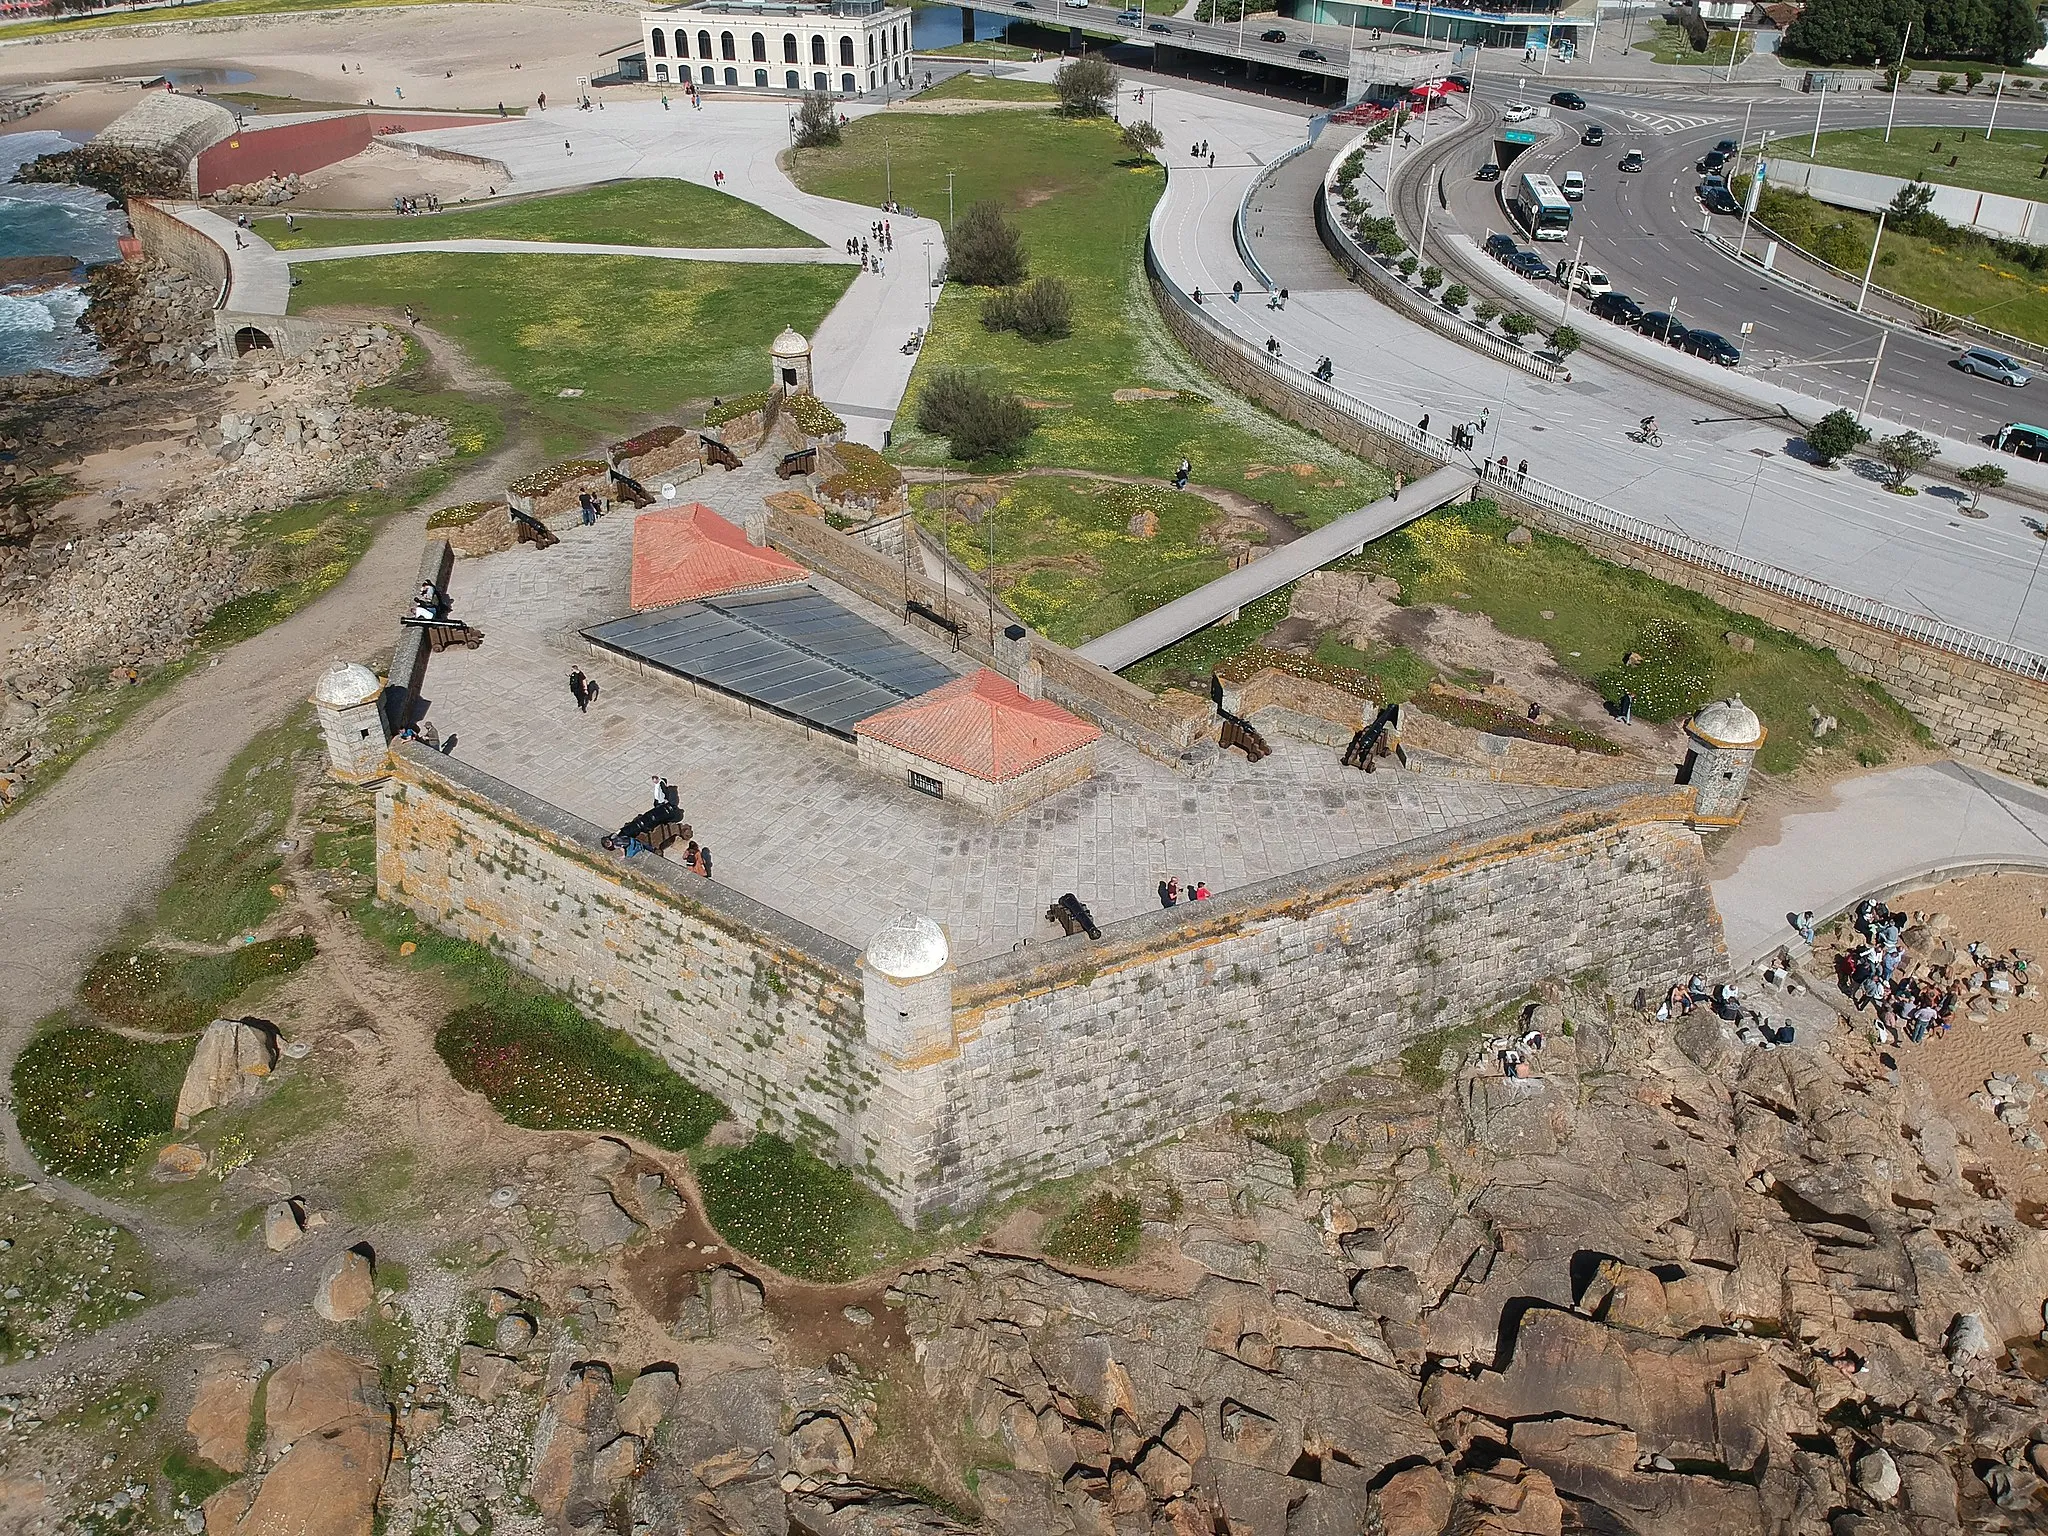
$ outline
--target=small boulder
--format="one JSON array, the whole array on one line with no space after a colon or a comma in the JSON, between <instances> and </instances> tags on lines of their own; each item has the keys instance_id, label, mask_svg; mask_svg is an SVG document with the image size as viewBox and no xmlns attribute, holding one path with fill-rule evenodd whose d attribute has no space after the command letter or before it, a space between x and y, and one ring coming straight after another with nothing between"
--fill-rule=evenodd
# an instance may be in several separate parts
<instances>
[{"instance_id":1,"label":"small boulder","mask_svg":"<svg viewBox=\"0 0 2048 1536\"><path fill-rule=\"evenodd\" d=\"M722 1333L759 1316L764 1307L764 1292L759 1282L745 1272L730 1266L721 1266L705 1273L700 1282L700 1292L708 1308L710 1324L714 1333Z\"/></svg>"},{"instance_id":2,"label":"small boulder","mask_svg":"<svg viewBox=\"0 0 2048 1536\"><path fill-rule=\"evenodd\" d=\"M271 1203L264 1212L264 1237L266 1248L273 1252L282 1251L303 1237L304 1227L300 1211L293 1200L283 1199Z\"/></svg>"},{"instance_id":3,"label":"small boulder","mask_svg":"<svg viewBox=\"0 0 2048 1536\"><path fill-rule=\"evenodd\" d=\"M1889 1503L1898 1496L1901 1486L1901 1478L1894 1459L1888 1451L1878 1447L1855 1460L1853 1469L1857 1488L1868 1497L1879 1503Z\"/></svg>"},{"instance_id":4,"label":"small boulder","mask_svg":"<svg viewBox=\"0 0 2048 1536\"><path fill-rule=\"evenodd\" d=\"M1946 1345L1946 1355L1952 1365L1961 1366L1974 1359L1987 1358L1996 1352L1996 1346L1981 1316L1975 1313L1964 1313L1957 1316L1950 1328Z\"/></svg>"},{"instance_id":5,"label":"small boulder","mask_svg":"<svg viewBox=\"0 0 2048 1536\"><path fill-rule=\"evenodd\" d=\"M219 1019L209 1023L199 1038L182 1084L174 1116L176 1128L187 1129L196 1115L215 1109L255 1099L277 1062L277 1044L270 1028L255 1021Z\"/></svg>"},{"instance_id":6,"label":"small boulder","mask_svg":"<svg viewBox=\"0 0 2048 1536\"><path fill-rule=\"evenodd\" d=\"M197 1145L173 1142L164 1146L157 1154L154 1177L163 1182L183 1182L195 1177L208 1166L209 1158L205 1150Z\"/></svg>"},{"instance_id":7,"label":"small boulder","mask_svg":"<svg viewBox=\"0 0 2048 1536\"><path fill-rule=\"evenodd\" d=\"M1373 1494L1374 1509L1379 1521L1377 1528L1385 1536L1438 1536L1450 1519L1453 1502L1451 1489L1443 1477L1433 1466L1417 1466L1397 1473Z\"/></svg>"},{"instance_id":8,"label":"small boulder","mask_svg":"<svg viewBox=\"0 0 2048 1536\"><path fill-rule=\"evenodd\" d=\"M256 1383L245 1357L236 1352L222 1352L211 1357L202 1371L186 1427L194 1439L198 1455L226 1472L241 1472L247 1468L249 1428Z\"/></svg>"},{"instance_id":9,"label":"small boulder","mask_svg":"<svg viewBox=\"0 0 2048 1536\"><path fill-rule=\"evenodd\" d=\"M674 1366L656 1365L643 1370L620 1403L618 1417L621 1430L645 1439L651 1439L655 1431L680 1398L679 1376Z\"/></svg>"},{"instance_id":10,"label":"small boulder","mask_svg":"<svg viewBox=\"0 0 2048 1536\"><path fill-rule=\"evenodd\" d=\"M792 1468L804 1477L831 1477L850 1472L854 1464L854 1449L845 1428L837 1417L829 1413L820 1413L800 1423L789 1437Z\"/></svg>"},{"instance_id":11,"label":"small boulder","mask_svg":"<svg viewBox=\"0 0 2048 1536\"><path fill-rule=\"evenodd\" d=\"M587 1250L597 1254L623 1245L639 1228L640 1224L623 1208L608 1190L596 1190L585 1196L577 1208L577 1234Z\"/></svg>"},{"instance_id":12,"label":"small boulder","mask_svg":"<svg viewBox=\"0 0 2048 1536\"><path fill-rule=\"evenodd\" d=\"M635 1178L635 1194L642 1218L650 1229L659 1229L683 1214L684 1204L681 1198L661 1175L654 1173L642 1173Z\"/></svg>"},{"instance_id":13,"label":"small boulder","mask_svg":"<svg viewBox=\"0 0 2048 1536\"><path fill-rule=\"evenodd\" d=\"M1506 535L1506 542L1509 546L1517 548L1527 548L1533 544L1533 535L1530 529L1525 526L1517 525Z\"/></svg>"},{"instance_id":14,"label":"small boulder","mask_svg":"<svg viewBox=\"0 0 2048 1536\"><path fill-rule=\"evenodd\" d=\"M329 1262L324 1271L314 1299L314 1309L323 1318L332 1322L352 1321L362 1316L374 1298L374 1275L366 1249L359 1247L345 1250Z\"/></svg>"}]
</instances>

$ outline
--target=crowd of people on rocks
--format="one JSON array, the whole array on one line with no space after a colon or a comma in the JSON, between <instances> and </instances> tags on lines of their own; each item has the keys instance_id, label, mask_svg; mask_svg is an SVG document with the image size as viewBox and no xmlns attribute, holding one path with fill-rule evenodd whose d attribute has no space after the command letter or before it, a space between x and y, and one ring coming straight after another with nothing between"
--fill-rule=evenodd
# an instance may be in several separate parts
<instances>
[{"instance_id":1,"label":"crowd of people on rocks","mask_svg":"<svg viewBox=\"0 0 2048 1536\"><path fill-rule=\"evenodd\" d=\"M1838 950L1834 961L1837 984L1859 1011L1873 1011L1873 1029L1880 1044L1894 1044L1902 1038L1913 1043L1946 1036L1959 1009L1967 1013L1973 1001L1993 1001L2022 994L2030 985L2030 959L2022 950L1999 954L1976 942L1933 953L1934 923L1871 898L1859 904L1852 919L1856 940ZM1811 940L1812 913L1794 918L1794 925Z\"/></svg>"},{"instance_id":2,"label":"crowd of people on rocks","mask_svg":"<svg viewBox=\"0 0 2048 1536\"><path fill-rule=\"evenodd\" d=\"M1659 1021L1674 1021L1685 1017L1697 1009L1706 1009L1725 1022L1735 1026L1736 1038L1744 1045L1768 1050L1794 1042L1795 1032L1792 1024L1773 1024L1758 1009L1747 1003L1741 989L1731 982L1710 984L1702 972L1672 983L1654 1014Z\"/></svg>"}]
</instances>

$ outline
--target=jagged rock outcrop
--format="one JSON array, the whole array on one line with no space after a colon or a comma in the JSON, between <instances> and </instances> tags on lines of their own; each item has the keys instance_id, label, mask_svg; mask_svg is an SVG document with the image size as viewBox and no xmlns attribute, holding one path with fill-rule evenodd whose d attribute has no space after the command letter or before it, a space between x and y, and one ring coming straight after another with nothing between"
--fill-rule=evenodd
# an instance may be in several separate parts
<instances>
[{"instance_id":1,"label":"jagged rock outcrop","mask_svg":"<svg viewBox=\"0 0 2048 1536\"><path fill-rule=\"evenodd\" d=\"M208 1111L256 1099L277 1062L278 1052L274 1031L260 1021L219 1019L208 1024L200 1035L181 1087L174 1116L178 1129L188 1128L193 1118Z\"/></svg>"}]
</instances>

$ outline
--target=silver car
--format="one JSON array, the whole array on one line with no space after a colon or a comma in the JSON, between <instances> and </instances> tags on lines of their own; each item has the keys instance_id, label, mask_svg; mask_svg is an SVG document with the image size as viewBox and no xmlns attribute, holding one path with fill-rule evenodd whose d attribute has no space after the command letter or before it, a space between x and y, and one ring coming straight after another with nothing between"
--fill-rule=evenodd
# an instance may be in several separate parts
<instances>
[{"instance_id":1,"label":"silver car","mask_svg":"<svg viewBox=\"0 0 2048 1536\"><path fill-rule=\"evenodd\" d=\"M1956 366L1965 371L2014 387L2026 386L2032 376L2031 370L2016 359L1988 348L1972 348L1963 352L1956 361Z\"/></svg>"}]
</instances>

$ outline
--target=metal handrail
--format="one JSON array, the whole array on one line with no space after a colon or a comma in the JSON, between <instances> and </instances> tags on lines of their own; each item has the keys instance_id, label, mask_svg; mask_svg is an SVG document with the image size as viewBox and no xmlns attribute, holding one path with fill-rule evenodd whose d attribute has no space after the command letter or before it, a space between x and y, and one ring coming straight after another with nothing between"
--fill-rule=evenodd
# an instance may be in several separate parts
<instances>
[{"instance_id":1,"label":"metal handrail","mask_svg":"<svg viewBox=\"0 0 2048 1536\"><path fill-rule=\"evenodd\" d=\"M1503 489L1568 521L1891 634L2034 680L2048 681L2048 654L2010 641L2002 641L1929 616L1920 615L1644 521L1538 479L1516 475ZM1462 461L1485 481L1500 481L1499 472L1454 449L1450 443L1369 404L1344 395L1309 372L1256 349L1215 320L1171 279L1158 255L1157 227L1167 201L1161 198L1148 225L1145 252L1148 273L1179 310L1225 348L1332 411L1443 465Z\"/></svg>"}]
</instances>

